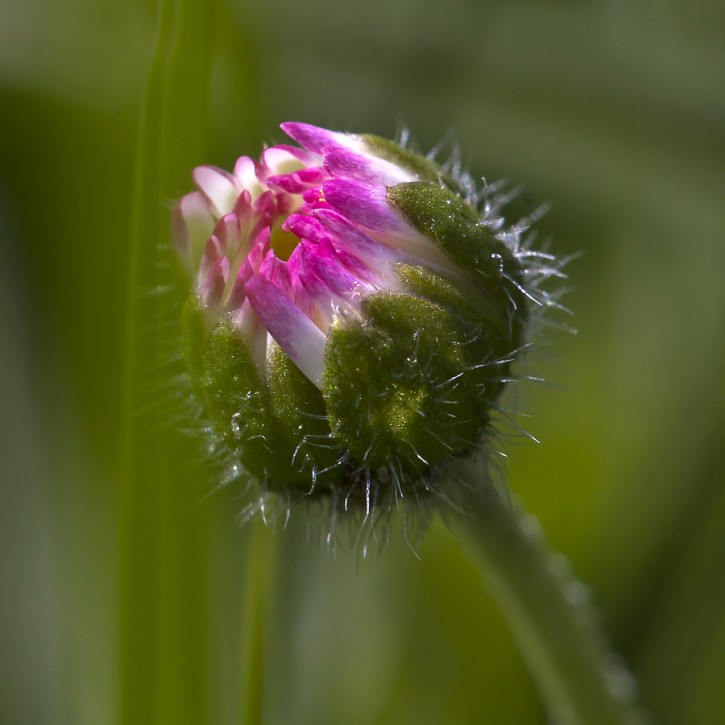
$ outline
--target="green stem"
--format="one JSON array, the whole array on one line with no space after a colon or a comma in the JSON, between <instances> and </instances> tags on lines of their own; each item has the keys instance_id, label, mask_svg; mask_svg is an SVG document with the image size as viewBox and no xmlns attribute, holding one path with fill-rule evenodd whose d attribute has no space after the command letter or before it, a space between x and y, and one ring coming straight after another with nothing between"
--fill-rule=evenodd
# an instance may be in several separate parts
<instances>
[{"instance_id":1,"label":"green stem","mask_svg":"<svg viewBox=\"0 0 725 725\"><path fill-rule=\"evenodd\" d=\"M277 553L276 534L258 517L252 524L253 530L249 551L247 571L247 595L244 613L243 640L243 686L242 721L243 725L261 725L263 713L264 678L266 666L266 636L270 611L272 605Z\"/></svg>"},{"instance_id":2,"label":"green stem","mask_svg":"<svg viewBox=\"0 0 725 725\"><path fill-rule=\"evenodd\" d=\"M609 647L592 608L586 601L584 586L564 572L539 532L535 521L502 498L490 482L481 461L474 458L457 462L450 473L467 492L464 507L472 515L455 517L452 525L462 537L508 621L542 697L549 707L554 722L564 725L638 725L647 721L631 701L633 680Z\"/></svg>"}]
</instances>

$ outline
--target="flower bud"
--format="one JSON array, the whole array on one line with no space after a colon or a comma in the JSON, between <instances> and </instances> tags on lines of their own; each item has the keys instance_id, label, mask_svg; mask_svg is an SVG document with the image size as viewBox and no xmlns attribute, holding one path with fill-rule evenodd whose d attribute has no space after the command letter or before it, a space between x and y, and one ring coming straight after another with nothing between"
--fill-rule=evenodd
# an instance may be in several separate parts
<instances>
[{"instance_id":1,"label":"flower bud","mask_svg":"<svg viewBox=\"0 0 725 725\"><path fill-rule=\"evenodd\" d=\"M344 498L346 507L360 501L369 513L372 499L387 495L389 501L435 489L436 472L449 461L480 446L516 353L522 348L530 302L546 307L552 300L538 288L539 282L557 272L520 245L524 226L505 227L495 200L480 196L469 179L399 145L376 137L334 132L301 123L285 123L281 128L300 146L280 145L265 149L259 160L240 157L232 173L204 165L193 172L197 189L181 199L174 212L174 239L193 286L182 317L185 354L195 399L200 403L215 443L236 470L248 472L268 490Z\"/></svg>"}]
</instances>

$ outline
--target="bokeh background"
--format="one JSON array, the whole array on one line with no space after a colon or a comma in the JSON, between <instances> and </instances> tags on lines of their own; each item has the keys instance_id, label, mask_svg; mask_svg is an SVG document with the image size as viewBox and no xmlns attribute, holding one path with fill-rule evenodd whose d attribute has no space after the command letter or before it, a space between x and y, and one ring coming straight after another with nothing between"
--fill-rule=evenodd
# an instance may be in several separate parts
<instances>
[{"instance_id":1,"label":"bokeh background","mask_svg":"<svg viewBox=\"0 0 725 725\"><path fill-rule=\"evenodd\" d=\"M691 724L725 722L725 394L725 84L725 5L717 0L568 0L299 2L230 0L218 14L207 161L228 167L237 156L281 139L278 122L297 119L333 128L395 136L404 127L423 151L454 131L466 166L477 176L524 184L512 214L551 204L538 226L560 254L584 252L569 268L576 335L552 332L552 355L535 366L552 384L524 389L515 405L532 416L524 424L542 443L511 440L508 485L540 520L550 540L589 587L609 635L638 676L641 698L657 723ZM0 721L9 725L144 725L119 722L119 581L118 440L124 316L138 115L155 36L156 6L136 0L5 0L0 11ZM306 520L299 516L280 537L280 561L269 625L264 718L267 723L332 724L544 723L547 717L500 614L452 534L435 522L414 557L397 536L383 552L362 561L343 545L334 559L307 542ZM152 673L147 722L232 724L240 720L240 671L249 531L237 525L241 491L232 487L208 497L200 489L187 496L207 531L196 565L199 675L192 683L162 681L169 701L196 689L195 710L173 720L168 706L155 702ZM178 480L179 491L199 484Z\"/></svg>"}]
</instances>

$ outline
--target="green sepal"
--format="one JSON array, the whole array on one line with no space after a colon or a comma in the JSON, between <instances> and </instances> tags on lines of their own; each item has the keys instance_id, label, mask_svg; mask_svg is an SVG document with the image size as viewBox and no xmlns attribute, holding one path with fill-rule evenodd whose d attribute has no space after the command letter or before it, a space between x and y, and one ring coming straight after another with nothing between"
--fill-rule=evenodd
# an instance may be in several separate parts
<instances>
[{"instance_id":1,"label":"green sepal","mask_svg":"<svg viewBox=\"0 0 725 725\"><path fill-rule=\"evenodd\" d=\"M293 468L305 472L308 488L315 470L315 478L324 471L325 482L341 476L341 468L335 465L343 453L331 433L324 402L321 392L299 369L277 344L273 343L272 348L268 354L267 378L272 411L284 436L294 446L295 454Z\"/></svg>"},{"instance_id":2,"label":"green sepal","mask_svg":"<svg viewBox=\"0 0 725 725\"><path fill-rule=\"evenodd\" d=\"M517 310L509 296L501 289L493 291L462 272L453 279L428 268L417 265L397 264L396 269L397 275L406 287L420 296L444 306L463 320L469 321L483 333L487 347L498 356L506 355L519 346L524 318L523 310Z\"/></svg>"},{"instance_id":3,"label":"green sepal","mask_svg":"<svg viewBox=\"0 0 725 725\"><path fill-rule=\"evenodd\" d=\"M269 485L279 486L304 485L310 480L291 466L295 447L284 433L275 417L268 390L263 382L249 349L236 327L227 319L216 325L209 335L204 349L201 385L205 410L213 429L230 455L237 457L241 463L253 476Z\"/></svg>"},{"instance_id":4,"label":"green sepal","mask_svg":"<svg viewBox=\"0 0 725 725\"><path fill-rule=\"evenodd\" d=\"M446 309L454 321L455 339L460 351L465 372L465 383L474 390L482 414L486 414L489 405L498 395L503 385L501 381L511 366L506 362L520 345L523 322L522 316L518 315L508 297L500 290L494 294L462 275L453 281L427 268L411 265L399 264L396 269L399 277L408 289Z\"/></svg>"},{"instance_id":5,"label":"green sepal","mask_svg":"<svg viewBox=\"0 0 725 725\"><path fill-rule=\"evenodd\" d=\"M181 312L184 349L195 395L202 405L225 459L239 462L248 472L271 488L295 488L306 491L310 489L314 472L325 471L326 481L339 477L341 471L334 465L342 454L331 434L321 393L299 370L284 352L274 342L267 356L264 380L248 346L236 326L228 319L220 321L210 332L206 311L196 297L192 295Z\"/></svg>"},{"instance_id":6,"label":"green sepal","mask_svg":"<svg viewBox=\"0 0 725 725\"><path fill-rule=\"evenodd\" d=\"M483 422L474 392L466 384L464 372L466 363L457 339L462 333L458 320L444 307L412 295L383 293L371 296L363 304L363 321L339 320L329 331L322 390L333 432L350 451L354 459L371 469L386 467L393 473L420 477L428 468L476 445Z\"/></svg>"},{"instance_id":7,"label":"green sepal","mask_svg":"<svg viewBox=\"0 0 725 725\"><path fill-rule=\"evenodd\" d=\"M442 250L464 268L484 277L489 285L498 286L502 281L501 270L516 274L517 266L509 250L481 221L478 212L456 193L444 185L433 182L407 182L390 187L387 192L387 200L414 228L439 245Z\"/></svg>"},{"instance_id":8,"label":"green sepal","mask_svg":"<svg viewBox=\"0 0 725 725\"><path fill-rule=\"evenodd\" d=\"M187 299L182 307L181 316L182 351L190 376L193 388L197 398L201 399L201 392L200 385L202 376L203 360L204 351L209 331L209 327L204 308L197 296L192 294Z\"/></svg>"}]
</instances>

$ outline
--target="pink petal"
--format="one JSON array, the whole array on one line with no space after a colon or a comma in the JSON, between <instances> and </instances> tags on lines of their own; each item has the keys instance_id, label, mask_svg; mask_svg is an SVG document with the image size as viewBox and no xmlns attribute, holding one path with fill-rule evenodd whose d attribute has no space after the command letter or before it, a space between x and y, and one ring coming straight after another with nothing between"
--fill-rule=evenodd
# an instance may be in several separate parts
<instances>
[{"instance_id":1,"label":"pink petal","mask_svg":"<svg viewBox=\"0 0 725 725\"><path fill-rule=\"evenodd\" d=\"M208 202L200 192L196 191L183 196L174 208L172 218L172 233L175 244L179 252L183 257L190 271L196 267L205 241L213 231L214 221Z\"/></svg>"},{"instance_id":2,"label":"pink petal","mask_svg":"<svg viewBox=\"0 0 725 725\"><path fill-rule=\"evenodd\" d=\"M255 226L256 230L272 225L280 212L274 196L271 191L265 191L261 196L254 201L252 207L254 216L258 218Z\"/></svg>"},{"instance_id":3,"label":"pink petal","mask_svg":"<svg viewBox=\"0 0 725 725\"><path fill-rule=\"evenodd\" d=\"M255 274L258 273L264 260L270 251L270 230L268 226L258 233L245 260L241 266L240 273L245 281Z\"/></svg>"},{"instance_id":4,"label":"pink petal","mask_svg":"<svg viewBox=\"0 0 725 725\"><path fill-rule=\"evenodd\" d=\"M244 302L246 297L245 282L247 275L243 272L244 268L240 267L230 292L226 304L226 308L231 311L239 309Z\"/></svg>"},{"instance_id":5,"label":"pink petal","mask_svg":"<svg viewBox=\"0 0 725 725\"><path fill-rule=\"evenodd\" d=\"M201 279L207 275L209 271L224 255L225 248L223 242L215 235L211 235L207 241L205 246L204 251L199 268L199 277Z\"/></svg>"},{"instance_id":6,"label":"pink petal","mask_svg":"<svg viewBox=\"0 0 725 725\"><path fill-rule=\"evenodd\" d=\"M450 257L436 244L408 224L387 201L385 188L348 180L338 179L323 183L323 193L328 204L351 222L359 226L375 240L393 250L400 250L404 258L415 263L423 262L441 271L454 272L456 268ZM318 217L322 211L318 209L312 209L310 213Z\"/></svg>"},{"instance_id":7,"label":"pink petal","mask_svg":"<svg viewBox=\"0 0 725 725\"><path fill-rule=\"evenodd\" d=\"M237 198L231 212L237 216L240 222L240 225L244 225L248 224L254 214L253 206L251 199L251 195L249 191L245 189L241 193Z\"/></svg>"},{"instance_id":8,"label":"pink petal","mask_svg":"<svg viewBox=\"0 0 725 725\"><path fill-rule=\"evenodd\" d=\"M249 191L252 195L256 196L262 191L262 187L257 177L256 166L255 162L249 156L242 156L236 161L234 172L234 176L238 182L238 186Z\"/></svg>"},{"instance_id":9,"label":"pink petal","mask_svg":"<svg viewBox=\"0 0 725 725\"><path fill-rule=\"evenodd\" d=\"M242 243L240 221L236 214L231 213L223 216L218 222L214 230L214 235L218 238L221 243L225 253L228 257L233 258L240 248Z\"/></svg>"},{"instance_id":10,"label":"pink petal","mask_svg":"<svg viewBox=\"0 0 725 725\"><path fill-rule=\"evenodd\" d=\"M280 175L276 175L268 177L267 182L270 187L276 187L292 194L301 194L305 191L322 183L325 179L329 178L328 172L321 166L306 168L289 173Z\"/></svg>"},{"instance_id":11,"label":"pink petal","mask_svg":"<svg viewBox=\"0 0 725 725\"><path fill-rule=\"evenodd\" d=\"M270 251L265 257L259 269L258 275L270 282L277 288L289 297L292 298L292 283L289 266L283 261L277 258L273 251Z\"/></svg>"},{"instance_id":12,"label":"pink petal","mask_svg":"<svg viewBox=\"0 0 725 725\"><path fill-rule=\"evenodd\" d=\"M339 132L335 132L311 125L297 122L287 122L280 125L281 128L287 135L309 151L318 155L322 155L322 149L327 146L350 146L350 141L348 135Z\"/></svg>"},{"instance_id":13,"label":"pink petal","mask_svg":"<svg viewBox=\"0 0 725 725\"><path fill-rule=\"evenodd\" d=\"M369 283L352 273L342 263L334 249L328 241L318 244L303 240L288 261L291 272L294 302L324 331L328 330L337 315L343 310L350 314L360 315L360 302L365 292L377 289L375 285Z\"/></svg>"},{"instance_id":14,"label":"pink petal","mask_svg":"<svg viewBox=\"0 0 725 725\"><path fill-rule=\"evenodd\" d=\"M317 387L321 387L324 364L326 337L318 327L282 292L266 279L257 275L249 280L246 285L248 298L259 318L274 339L297 366Z\"/></svg>"},{"instance_id":15,"label":"pink petal","mask_svg":"<svg viewBox=\"0 0 725 725\"><path fill-rule=\"evenodd\" d=\"M416 175L388 161L369 154L360 154L348 148L337 146L323 149L323 166L332 177L350 179L366 183L373 183L385 186L392 186L400 183L413 181L417 179Z\"/></svg>"},{"instance_id":16,"label":"pink petal","mask_svg":"<svg viewBox=\"0 0 725 725\"><path fill-rule=\"evenodd\" d=\"M218 218L232 211L238 196L242 189L238 185L234 176L223 170L212 166L198 166L193 173L194 181L204 195L212 204Z\"/></svg>"},{"instance_id":17,"label":"pink petal","mask_svg":"<svg viewBox=\"0 0 725 725\"><path fill-rule=\"evenodd\" d=\"M229 260L225 257L221 257L213 263L201 281L199 289L199 296L203 303L208 307L215 307L220 304L224 291L229 270Z\"/></svg>"},{"instance_id":18,"label":"pink petal","mask_svg":"<svg viewBox=\"0 0 725 725\"><path fill-rule=\"evenodd\" d=\"M305 238L314 241L320 241L326 234L325 228L316 218L303 214L291 214L285 221L282 227L285 231L291 232L301 239Z\"/></svg>"},{"instance_id":19,"label":"pink petal","mask_svg":"<svg viewBox=\"0 0 725 725\"><path fill-rule=\"evenodd\" d=\"M336 179L323 183L323 190L324 198L330 206L351 221L371 231L387 233L394 235L408 235L415 232L388 202L385 187L350 180Z\"/></svg>"},{"instance_id":20,"label":"pink petal","mask_svg":"<svg viewBox=\"0 0 725 725\"><path fill-rule=\"evenodd\" d=\"M319 156L297 147L289 145L277 145L268 148L263 151L261 157L261 168L269 175L277 175L290 173L305 167L321 165L321 160Z\"/></svg>"},{"instance_id":21,"label":"pink petal","mask_svg":"<svg viewBox=\"0 0 725 725\"><path fill-rule=\"evenodd\" d=\"M321 223L331 236L338 252L343 251L361 259L374 268L388 267L393 263L402 259L402 254L398 251L385 246L366 235L347 219L333 209L317 209L312 212L315 218Z\"/></svg>"},{"instance_id":22,"label":"pink petal","mask_svg":"<svg viewBox=\"0 0 725 725\"><path fill-rule=\"evenodd\" d=\"M299 277L311 296L320 302L324 298L339 297L349 301L363 285L361 281L342 266L333 249L302 241L295 252L299 251Z\"/></svg>"}]
</instances>

